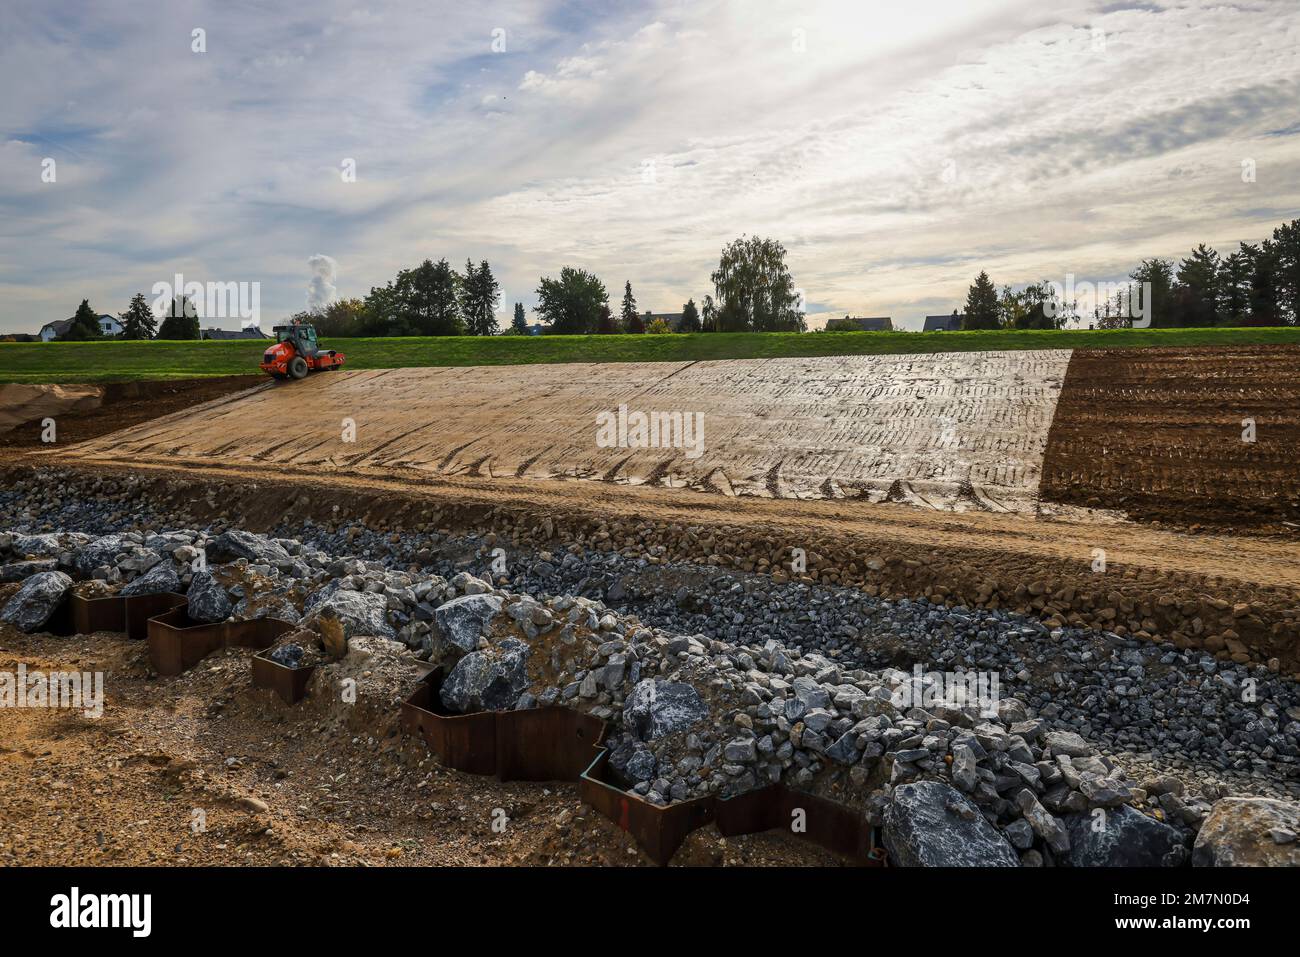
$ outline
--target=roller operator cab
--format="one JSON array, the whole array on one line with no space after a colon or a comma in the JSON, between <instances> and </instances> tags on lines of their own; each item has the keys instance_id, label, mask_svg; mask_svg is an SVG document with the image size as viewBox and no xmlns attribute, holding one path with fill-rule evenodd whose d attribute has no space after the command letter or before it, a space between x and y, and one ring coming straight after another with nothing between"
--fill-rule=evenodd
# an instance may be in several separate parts
<instances>
[{"instance_id":1,"label":"roller operator cab","mask_svg":"<svg viewBox=\"0 0 1300 957\"><path fill-rule=\"evenodd\" d=\"M344 353L321 349L318 343L315 327L307 323L292 323L273 327L277 343L267 348L259 368L278 379L303 379L310 371L325 371L338 368L345 362Z\"/></svg>"}]
</instances>

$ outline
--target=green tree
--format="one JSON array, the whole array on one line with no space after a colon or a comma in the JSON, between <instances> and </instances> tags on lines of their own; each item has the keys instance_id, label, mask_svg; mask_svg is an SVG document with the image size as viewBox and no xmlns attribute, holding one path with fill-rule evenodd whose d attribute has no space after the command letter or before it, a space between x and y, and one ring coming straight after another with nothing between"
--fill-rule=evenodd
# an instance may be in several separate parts
<instances>
[{"instance_id":1,"label":"green tree","mask_svg":"<svg viewBox=\"0 0 1300 957\"><path fill-rule=\"evenodd\" d=\"M714 332L718 331L718 325L717 310L712 295L706 294L703 300L701 319L701 332Z\"/></svg>"},{"instance_id":2,"label":"green tree","mask_svg":"<svg viewBox=\"0 0 1300 957\"><path fill-rule=\"evenodd\" d=\"M982 271L969 288L962 325L963 330L996 329L1000 327L999 316L999 303L997 291L986 272Z\"/></svg>"},{"instance_id":3,"label":"green tree","mask_svg":"<svg viewBox=\"0 0 1300 957\"><path fill-rule=\"evenodd\" d=\"M1300 325L1300 218L1274 228L1270 252L1273 258L1274 286L1276 293L1278 324Z\"/></svg>"},{"instance_id":4,"label":"green tree","mask_svg":"<svg viewBox=\"0 0 1300 957\"><path fill-rule=\"evenodd\" d=\"M786 250L778 241L756 237L747 239L743 236L724 247L717 270L711 276L716 295L716 328L721 331L806 331L806 324L799 297L785 261Z\"/></svg>"},{"instance_id":5,"label":"green tree","mask_svg":"<svg viewBox=\"0 0 1300 957\"><path fill-rule=\"evenodd\" d=\"M682 306L682 317L679 326L679 331L683 333L697 333L701 331L701 322L698 310L692 297Z\"/></svg>"},{"instance_id":6,"label":"green tree","mask_svg":"<svg viewBox=\"0 0 1300 957\"><path fill-rule=\"evenodd\" d=\"M625 291L622 301L620 313L620 322L623 330L628 333L635 333L644 331L639 319L637 311L637 303L632 291L630 280L625 282Z\"/></svg>"},{"instance_id":7,"label":"green tree","mask_svg":"<svg viewBox=\"0 0 1300 957\"><path fill-rule=\"evenodd\" d=\"M608 304L608 295L604 284L592 274L586 271L567 266L562 268L559 279L541 278L536 292L538 303L535 312L551 325L554 334L590 334L598 325L602 307Z\"/></svg>"},{"instance_id":8,"label":"green tree","mask_svg":"<svg viewBox=\"0 0 1300 957\"><path fill-rule=\"evenodd\" d=\"M196 308L189 296L182 295L174 298L155 337L164 340L197 340L201 338L200 326Z\"/></svg>"},{"instance_id":9,"label":"green tree","mask_svg":"<svg viewBox=\"0 0 1300 957\"><path fill-rule=\"evenodd\" d=\"M460 291L460 308L466 331L471 335L494 335L499 330L495 314L500 298L499 286L491 272L489 264L485 259L477 268L467 259L465 273L462 279Z\"/></svg>"},{"instance_id":10,"label":"green tree","mask_svg":"<svg viewBox=\"0 0 1300 957\"><path fill-rule=\"evenodd\" d=\"M512 325L512 329L516 335L528 335L528 329L526 319L525 309L522 302L516 302L514 306Z\"/></svg>"},{"instance_id":11,"label":"green tree","mask_svg":"<svg viewBox=\"0 0 1300 957\"><path fill-rule=\"evenodd\" d=\"M618 324L614 318L607 304L601 307L596 330L596 334L617 334L620 330Z\"/></svg>"},{"instance_id":12,"label":"green tree","mask_svg":"<svg viewBox=\"0 0 1300 957\"><path fill-rule=\"evenodd\" d=\"M88 300L83 299L75 312L72 323L63 335L58 338L63 341L79 341L102 338L102 332L99 322L98 315L89 305Z\"/></svg>"},{"instance_id":13,"label":"green tree","mask_svg":"<svg viewBox=\"0 0 1300 957\"><path fill-rule=\"evenodd\" d=\"M463 334L465 330L460 315L459 294L461 279L443 258L436 264L427 259L414 269L399 272L394 286L397 297L398 318L417 330L418 334L432 336Z\"/></svg>"},{"instance_id":14,"label":"green tree","mask_svg":"<svg viewBox=\"0 0 1300 957\"><path fill-rule=\"evenodd\" d=\"M1215 250L1199 244L1189 257L1181 262L1176 278L1177 287L1175 300L1180 314L1177 324L1181 326L1212 326L1216 324L1218 303L1220 297L1218 284L1220 269L1219 256Z\"/></svg>"},{"instance_id":15,"label":"green tree","mask_svg":"<svg viewBox=\"0 0 1300 957\"><path fill-rule=\"evenodd\" d=\"M337 300L309 315L308 321L312 322L321 338L327 336L342 338L348 338L365 335L368 316L365 303L359 298Z\"/></svg>"},{"instance_id":16,"label":"green tree","mask_svg":"<svg viewBox=\"0 0 1300 957\"><path fill-rule=\"evenodd\" d=\"M123 327L122 338L134 340L152 339L157 331L157 322L143 294L138 292L131 300L127 310L119 314L119 320Z\"/></svg>"},{"instance_id":17,"label":"green tree","mask_svg":"<svg viewBox=\"0 0 1300 957\"><path fill-rule=\"evenodd\" d=\"M1071 311L1057 299L1053 288L1048 282L1030 283L1022 290L1013 293L1009 287L1005 287L998 304L1003 328L1049 330L1061 328Z\"/></svg>"},{"instance_id":18,"label":"green tree","mask_svg":"<svg viewBox=\"0 0 1300 957\"><path fill-rule=\"evenodd\" d=\"M1172 262L1166 259L1153 258L1145 260L1128 275L1134 286L1128 302L1123 303L1119 310L1125 318L1146 312L1150 315L1152 328L1175 326L1177 317L1174 296L1174 275Z\"/></svg>"},{"instance_id":19,"label":"green tree","mask_svg":"<svg viewBox=\"0 0 1300 957\"><path fill-rule=\"evenodd\" d=\"M1249 321L1251 326L1272 326L1285 324L1278 297L1279 260L1277 247L1271 239L1265 239L1253 253L1248 295Z\"/></svg>"},{"instance_id":20,"label":"green tree","mask_svg":"<svg viewBox=\"0 0 1300 957\"><path fill-rule=\"evenodd\" d=\"M1241 242L1239 250L1223 258L1220 264L1217 284L1219 295L1218 312L1224 324L1231 326L1246 326L1249 321L1250 281L1258 248Z\"/></svg>"}]
</instances>

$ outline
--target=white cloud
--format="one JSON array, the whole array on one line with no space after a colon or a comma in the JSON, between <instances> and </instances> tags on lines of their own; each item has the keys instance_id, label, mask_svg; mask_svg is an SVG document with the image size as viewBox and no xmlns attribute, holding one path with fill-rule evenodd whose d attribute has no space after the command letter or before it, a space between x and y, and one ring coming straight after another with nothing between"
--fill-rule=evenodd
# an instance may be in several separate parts
<instances>
[{"instance_id":1,"label":"white cloud","mask_svg":"<svg viewBox=\"0 0 1300 957\"><path fill-rule=\"evenodd\" d=\"M797 285L831 313L889 314L914 326L926 312L950 312L981 267L1002 283L1075 275L1119 276L1145 255L1179 255L1201 240L1225 247L1259 236L1300 207L1300 137L1267 135L1294 124L1300 19L1286 0L1235 7L1194 0L1160 11L1080 0L975 2L670 2L615 17L575 13L561 2L489 3L472 12L415 1L359 10L340 0L320 0L312 18L204 2L155 12L50 4L13 13L0 45L0 208L5 220L0 253L0 330L33 330L88 295L105 312L123 309L130 295L179 270L200 279L260 281L267 314L284 315L301 307L303 261L322 244L349 265L337 292L357 296L425 257L489 259L511 297L530 303L538 277L571 263L593 269L613 292L631 278L641 305L665 312L704 294L721 245L742 233L771 235L785 242ZM56 157L59 183L40 184L39 158ZM189 29L207 29L208 53L190 53ZM506 28L509 53L490 53L491 29ZM1240 159L1257 161L1257 183L1241 183ZM339 176L344 158L356 160L356 183Z\"/></svg>"}]
</instances>

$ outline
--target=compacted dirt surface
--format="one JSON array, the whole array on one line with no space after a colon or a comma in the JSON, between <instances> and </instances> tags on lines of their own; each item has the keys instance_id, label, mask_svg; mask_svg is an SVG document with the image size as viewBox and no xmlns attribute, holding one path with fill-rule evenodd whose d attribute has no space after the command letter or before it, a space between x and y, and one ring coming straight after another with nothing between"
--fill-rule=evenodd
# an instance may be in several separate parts
<instances>
[{"instance_id":1,"label":"compacted dirt surface","mask_svg":"<svg viewBox=\"0 0 1300 957\"><path fill-rule=\"evenodd\" d=\"M1123 511L1131 518L1181 525L1283 532L1300 530L1300 348L1293 346L1246 346L1234 348L1196 349L1152 348L1121 350L1077 350L1071 360L1048 439L1040 491L1044 500Z\"/></svg>"},{"instance_id":2,"label":"compacted dirt surface","mask_svg":"<svg viewBox=\"0 0 1300 957\"><path fill-rule=\"evenodd\" d=\"M0 624L0 666L7 670L103 672L106 701L101 717L66 709L0 708L0 865L438 865L652 865L630 837L581 801L575 784L503 783L442 768L421 742L399 732L395 706L355 710L321 692L292 707L250 684L249 650L232 649L214 654L180 677L159 679L149 669L146 645L111 633L71 638L24 635ZM693 833L672 860L673 865L834 865L836 857L778 831L725 839L711 825Z\"/></svg>"},{"instance_id":3,"label":"compacted dirt surface","mask_svg":"<svg viewBox=\"0 0 1300 957\"><path fill-rule=\"evenodd\" d=\"M920 507L989 511L1033 511L1047 433L1070 353L1056 350L665 363L622 363L379 370L318 375L151 421L87 444L71 453L89 460L112 458L163 464L213 461L346 474L523 478L544 481L583 479L619 485L654 485L729 496L903 501Z\"/></svg>"}]
</instances>

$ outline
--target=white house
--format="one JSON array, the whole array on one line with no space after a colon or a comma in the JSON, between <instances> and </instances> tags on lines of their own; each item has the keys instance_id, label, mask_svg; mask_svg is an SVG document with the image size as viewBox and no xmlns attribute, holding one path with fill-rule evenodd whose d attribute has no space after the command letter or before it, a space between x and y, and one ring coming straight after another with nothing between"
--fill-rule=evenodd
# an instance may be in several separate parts
<instances>
[{"instance_id":1,"label":"white house","mask_svg":"<svg viewBox=\"0 0 1300 957\"><path fill-rule=\"evenodd\" d=\"M66 333L73 323L75 318L48 323L40 329L39 338L46 342L54 340ZM97 317L102 335L107 336L118 335L123 331L123 327L117 319L110 315L105 314Z\"/></svg>"}]
</instances>

